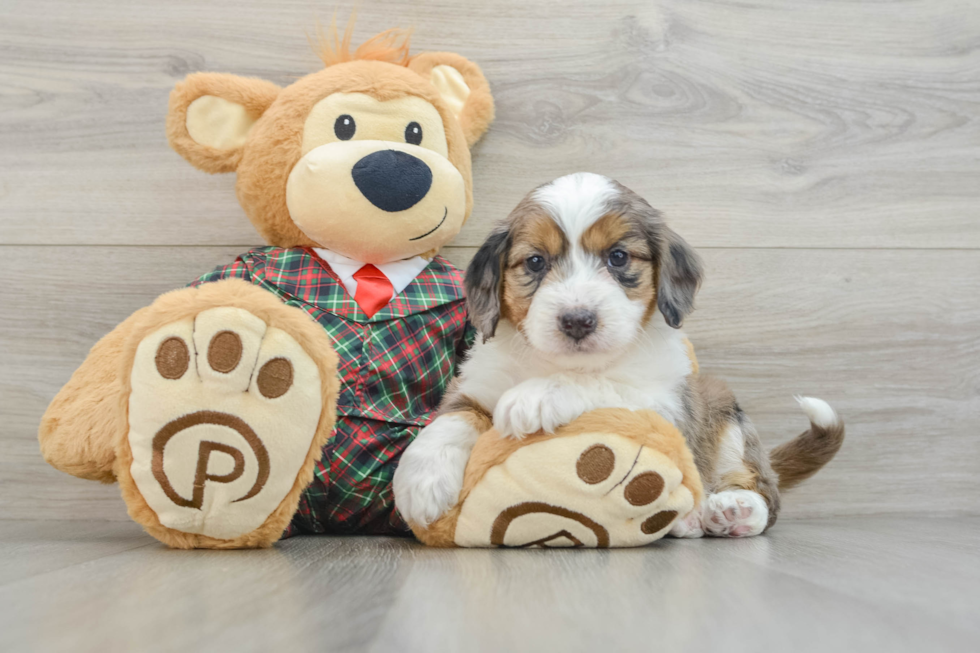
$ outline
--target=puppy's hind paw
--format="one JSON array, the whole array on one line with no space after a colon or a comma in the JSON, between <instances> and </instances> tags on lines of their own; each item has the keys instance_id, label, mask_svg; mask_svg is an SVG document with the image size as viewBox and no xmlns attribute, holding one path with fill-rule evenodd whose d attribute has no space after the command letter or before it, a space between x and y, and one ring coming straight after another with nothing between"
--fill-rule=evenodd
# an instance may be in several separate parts
<instances>
[{"instance_id":1,"label":"puppy's hind paw","mask_svg":"<svg viewBox=\"0 0 980 653\"><path fill-rule=\"evenodd\" d=\"M709 495L704 501L701 511L701 525L706 535L713 537L745 537L759 535L765 530L769 515L768 507L762 496L750 490L739 489L724 491Z\"/></svg>"}]
</instances>

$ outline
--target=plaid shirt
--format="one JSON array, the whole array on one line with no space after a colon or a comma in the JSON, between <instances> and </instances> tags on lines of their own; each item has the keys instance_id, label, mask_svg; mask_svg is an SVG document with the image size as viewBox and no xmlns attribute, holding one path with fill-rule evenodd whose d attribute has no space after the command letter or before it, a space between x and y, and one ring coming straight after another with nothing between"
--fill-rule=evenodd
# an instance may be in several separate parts
<instances>
[{"instance_id":1,"label":"plaid shirt","mask_svg":"<svg viewBox=\"0 0 980 653\"><path fill-rule=\"evenodd\" d=\"M436 257L405 289L369 319L362 311L327 264L310 249L263 247L246 252L232 263L203 276L192 285L237 277L275 293L284 303L304 310L329 333L338 356L340 385L337 423L315 468L314 480L301 497L299 508L286 534L307 533L403 533L409 530L395 509L390 482L402 451L432 418L456 369L457 360L472 343L476 332L467 322L461 272L441 257Z\"/></svg>"}]
</instances>

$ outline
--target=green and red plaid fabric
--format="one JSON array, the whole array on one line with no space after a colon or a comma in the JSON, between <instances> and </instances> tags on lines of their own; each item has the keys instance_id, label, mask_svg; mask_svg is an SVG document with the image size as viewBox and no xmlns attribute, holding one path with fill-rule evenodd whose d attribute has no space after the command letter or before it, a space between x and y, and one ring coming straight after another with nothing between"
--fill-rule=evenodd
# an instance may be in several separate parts
<instances>
[{"instance_id":1,"label":"green and red plaid fabric","mask_svg":"<svg viewBox=\"0 0 980 653\"><path fill-rule=\"evenodd\" d=\"M331 336L339 361L338 421L315 468L314 480L304 493L287 535L299 533L403 533L409 530L395 509L390 482L402 451L432 418L465 350L472 344L476 331L467 323L461 272L441 257L436 257L406 289L369 319L362 311L326 263L310 249L263 247L248 251L233 262L199 278L192 286L229 278L241 278L276 294L284 303L305 310Z\"/></svg>"}]
</instances>

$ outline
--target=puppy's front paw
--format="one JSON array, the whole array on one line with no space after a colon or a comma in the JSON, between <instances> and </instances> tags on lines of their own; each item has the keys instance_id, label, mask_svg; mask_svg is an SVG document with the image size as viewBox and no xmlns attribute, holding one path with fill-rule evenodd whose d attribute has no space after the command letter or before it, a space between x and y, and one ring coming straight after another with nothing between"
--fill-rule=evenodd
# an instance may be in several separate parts
<instances>
[{"instance_id":1,"label":"puppy's front paw","mask_svg":"<svg viewBox=\"0 0 980 653\"><path fill-rule=\"evenodd\" d=\"M408 524L425 527L440 517L457 502L462 489L464 472L471 448L463 443L474 428L464 419L451 416L441 417L422 430L417 438L404 452L393 478L393 489L396 507Z\"/></svg>"},{"instance_id":2,"label":"puppy's front paw","mask_svg":"<svg viewBox=\"0 0 980 653\"><path fill-rule=\"evenodd\" d=\"M527 435L541 431L552 433L559 427L571 422L584 411L581 403L567 396L560 385L551 382L546 379L530 379L505 392L496 405L493 417L494 426L502 436L521 439Z\"/></svg>"}]
</instances>

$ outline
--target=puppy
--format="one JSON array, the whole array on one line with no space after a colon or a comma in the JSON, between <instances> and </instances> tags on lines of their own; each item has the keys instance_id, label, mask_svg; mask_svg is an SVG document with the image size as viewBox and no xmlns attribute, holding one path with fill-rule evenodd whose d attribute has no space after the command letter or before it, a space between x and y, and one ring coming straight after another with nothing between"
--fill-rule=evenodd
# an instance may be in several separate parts
<instances>
[{"instance_id":1,"label":"puppy","mask_svg":"<svg viewBox=\"0 0 980 653\"><path fill-rule=\"evenodd\" d=\"M766 454L753 426L723 381L697 374L680 324L693 309L695 296L702 280L702 263L695 252L643 198L613 180L595 174L579 173L560 178L533 190L493 232L474 257L465 278L470 318L482 334L444 398L439 414L404 452L393 482L396 505L407 521L426 526L458 501L466 463L476 438L493 426L505 437L521 438L540 431L549 432L600 406L655 410L676 425L686 438L705 486L706 500L671 531L681 537L759 535L775 522L780 506L779 491L798 484L824 466L843 444L844 426L832 407L817 398L798 400L811 425L803 434Z\"/></svg>"}]
</instances>

